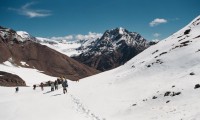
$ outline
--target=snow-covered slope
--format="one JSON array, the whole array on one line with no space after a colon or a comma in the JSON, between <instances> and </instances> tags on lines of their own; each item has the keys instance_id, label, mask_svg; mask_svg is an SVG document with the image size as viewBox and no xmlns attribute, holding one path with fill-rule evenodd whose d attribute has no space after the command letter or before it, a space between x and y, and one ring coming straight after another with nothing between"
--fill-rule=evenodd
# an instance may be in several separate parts
<instances>
[{"instance_id":1,"label":"snow-covered slope","mask_svg":"<svg viewBox=\"0 0 200 120\"><path fill-rule=\"evenodd\" d=\"M92 111L109 120L157 120L196 120L200 119L200 100L199 102L200 94L199 95L200 89L198 89L200 82L200 15L184 28L166 39L147 49L132 59L124 65L116 69L93 76L80 81L79 85L73 91L74 96L78 97ZM77 91L78 88L81 91Z\"/></svg>"},{"instance_id":2,"label":"snow-covered slope","mask_svg":"<svg viewBox=\"0 0 200 120\"><path fill-rule=\"evenodd\" d=\"M19 88L19 93L15 93L13 88L8 88L0 87L0 107L0 119L3 120L67 120L65 119L72 120L91 120L96 117L94 117L91 115L84 114L78 110L81 110L79 109L77 104L79 104L69 95L63 95L62 93L61 86L59 86L59 90L54 92L49 92L50 88L49 87L45 87L43 92L39 89L41 88L36 88L35 92L32 88L29 87Z\"/></svg>"},{"instance_id":3,"label":"snow-covered slope","mask_svg":"<svg viewBox=\"0 0 200 120\"><path fill-rule=\"evenodd\" d=\"M46 87L44 92L38 89L34 91L30 88L20 88L19 93L14 94L14 88L6 88L0 87L0 119L4 120L8 120L12 119L17 120L28 120L26 119L42 120L46 119L51 120L59 119L60 120L68 119L75 120L200 120L200 84L200 26L200 16L196 17L189 25L171 36L155 45L148 48L138 55L122 66L112 70L83 79L78 82L69 82L68 94L62 94L62 88L54 92L47 92L51 89Z\"/></svg>"}]
</instances>

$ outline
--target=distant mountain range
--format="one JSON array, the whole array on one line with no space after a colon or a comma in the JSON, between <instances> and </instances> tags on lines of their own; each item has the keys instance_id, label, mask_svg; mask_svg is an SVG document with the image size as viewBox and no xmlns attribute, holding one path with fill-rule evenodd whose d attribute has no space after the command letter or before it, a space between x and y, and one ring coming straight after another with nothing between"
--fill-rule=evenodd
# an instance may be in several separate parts
<instances>
[{"instance_id":1,"label":"distant mountain range","mask_svg":"<svg viewBox=\"0 0 200 120\"><path fill-rule=\"evenodd\" d=\"M33 37L26 32L20 31L16 32L24 39L30 39L30 38L39 43L43 45L45 45L59 52L69 56L80 62L85 64L98 70L103 71L109 70L119 66L123 64L132 58L136 55L144 50L150 46L155 44L159 41L148 41L139 34L135 32L130 32L127 30L121 27L110 30L106 30L104 34L100 37L99 38L93 37L91 37L87 39L81 39L73 40L69 41L61 39L44 38L38 37Z\"/></svg>"}]
</instances>

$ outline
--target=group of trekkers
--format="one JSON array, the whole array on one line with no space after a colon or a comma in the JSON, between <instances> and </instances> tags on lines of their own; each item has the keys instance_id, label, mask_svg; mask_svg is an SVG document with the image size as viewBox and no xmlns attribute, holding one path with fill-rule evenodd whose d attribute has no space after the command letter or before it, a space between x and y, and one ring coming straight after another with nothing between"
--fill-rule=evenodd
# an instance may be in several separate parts
<instances>
[{"instance_id":1,"label":"group of trekkers","mask_svg":"<svg viewBox=\"0 0 200 120\"><path fill-rule=\"evenodd\" d=\"M42 83L38 86L40 86L42 91L44 90L44 86L50 86L51 87L51 91L58 90L59 83L60 84L61 84L63 88L63 92L64 94L67 93L67 89L68 85L67 79L64 77L59 77L61 78L56 78L58 79L53 82L51 81L46 82L48 83L46 84ZM33 85L33 90L35 90L37 86L35 85Z\"/></svg>"}]
</instances>

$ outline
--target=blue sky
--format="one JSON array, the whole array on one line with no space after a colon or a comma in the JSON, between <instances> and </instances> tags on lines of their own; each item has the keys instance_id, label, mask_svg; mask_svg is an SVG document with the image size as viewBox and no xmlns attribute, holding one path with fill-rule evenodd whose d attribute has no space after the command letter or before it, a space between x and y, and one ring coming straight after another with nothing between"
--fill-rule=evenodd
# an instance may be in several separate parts
<instances>
[{"instance_id":1,"label":"blue sky","mask_svg":"<svg viewBox=\"0 0 200 120\"><path fill-rule=\"evenodd\" d=\"M22 30L28 32L34 36L47 37L54 37L71 35L84 34L88 34L88 32L102 33L106 30L118 27L122 27L127 29L130 31L139 33L147 39L149 40L156 39L162 39L170 35L183 27L200 14L200 0L1 0L0 9L0 26L12 28L15 30Z\"/></svg>"}]
</instances>

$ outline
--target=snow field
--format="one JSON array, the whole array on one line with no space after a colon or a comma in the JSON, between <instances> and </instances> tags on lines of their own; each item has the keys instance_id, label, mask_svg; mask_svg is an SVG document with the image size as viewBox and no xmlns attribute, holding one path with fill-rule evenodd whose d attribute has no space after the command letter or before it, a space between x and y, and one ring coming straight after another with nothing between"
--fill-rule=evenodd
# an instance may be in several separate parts
<instances>
[{"instance_id":1,"label":"snow field","mask_svg":"<svg viewBox=\"0 0 200 120\"><path fill-rule=\"evenodd\" d=\"M49 92L50 88L45 88L45 92L38 89L34 91L29 87L20 88L19 93L14 93L14 88L0 87L0 107L0 119L5 120L25 120L29 119L40 120L46 119L50 120L57 119L62 120L66 119L77 120L153 120L200 120L200 88L195 89L195 85L200 84L200 39L199 35L200 27L200 15L188 25L176 33L155 45L147 49L123 65L115 69L92 76L83 79L78 82L69 82L68 94L62 94L61 85L59 91ZM31 84L40 82L40 80L51 79L56 79L39 73L35 70L13 67L8 64L0 66L3 71L14 73L25 79L27 83ZM38 79L36 80L34 76L30 76L22 75L27 70L29 74L35 75L31 73L37 74ZM187 29L191 29L190 33L184 34Z\"/></svg>"}]
</instances>

